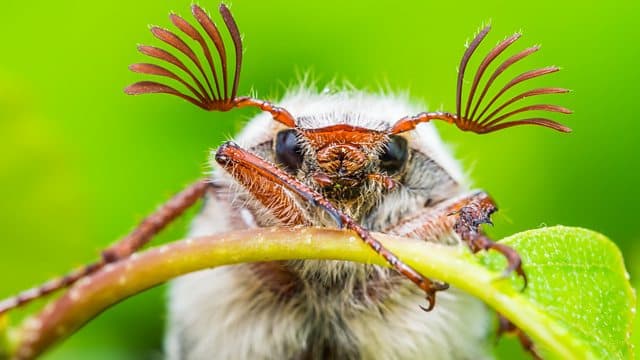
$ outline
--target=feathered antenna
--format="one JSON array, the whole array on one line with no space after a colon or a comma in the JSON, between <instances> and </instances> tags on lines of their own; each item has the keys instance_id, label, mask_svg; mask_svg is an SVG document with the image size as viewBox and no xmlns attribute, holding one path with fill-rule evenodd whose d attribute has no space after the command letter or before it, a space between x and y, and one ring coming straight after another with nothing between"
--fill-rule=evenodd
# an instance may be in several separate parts
<instances>
[{"instance_id":1,"label":"feathered antenna","mask_svg":"<svg viewBox=\"0 0 640 360\"><path fill-rule=\"evenodd\" d=\"M171 53L157 47L142 45L138 47L139 51L145 55L170 63L184 72L187 76L191 83L170 70L158 65L146 63L139 63L129 66L132 71L144 74L162 76L175 80L184 85L189 93L182 92L170 86L153 81L143 81L132 84L125 89L126 94L134 95L156 93L164 93L180 97L208 111L227 111L237 107L257 107L264 111L271 113L274 119L290 127L295 127L295 118L284 109L274 106L268 102L248 97L237 97L242 61L242 43L239 30L235 21L226 5L220 4L219 11L232 40L235 56L235 66L232 71L228 65L227 51L220 32L217 26L205 11L197 5L191 5L192 14L215 47L217 55L215 59L204 35L183 18L175 14L170 14L170 20L184 34L199 44L209 67L208 71L191 47L177 35L170 31L155 26L150 29L154 36L177 50L191 60L204 80L204 83L178 58ZM215 60L219 60L219 66L222 74L218 73ZM232 74L233 82L229 81Z\"/></svg>"},{"instance_id":2,"label":"feathered antenna","mask_svg":"<svg viewBox=\"0 0 640 360\"><path fill-rule=\"evenodd\" d=\"M234 44L236 65L233 76L234 80L229 93L229 87L226 51L218 28L204 10L197 5L191 5L192 14L212 41L216 48L222 71L222 87L220 84L213 57L206 40L198 30L181 17L175 14L170 14L170 19L175 26L190 38L198 43L202 49L210 69L210 74L206 72L201 62L191 47L177 35L170 31L156 26L151 27L151 31L154 36L188 57L202 76L207 87L198 78L182 61L169 52L152 46L141 45L137 48L143 54L169 63L181 69L192 81L196 85L197 89L175 73L159 65L144 63L131 64L130 69L135 72L166 77L176 80L182 84L190 91L192 95L181 92L170 86L152 81L142 81L131 85L125 89L126 93L133 95L152 93L165 93L180 97L206 110L213 110L226 111L234 107L233 101L236 97L242 60L242 47L239 31L236 24L227 7L222 4L219 9L221 15ZM215 85L215 92L211 83L211 76Z\"/></svg>"},{"instance_id":3,"label":"feathered antenna","mask_svg":"<svg viewBox=\"0 0 640 360\"><path fill-rule=\"evenodd\" d=\"M490 30L490 26L486 26L476 36L467 48L461 60L457 79L456 102L456 113L440 112L422 113L415 116L409 116L401 119L388 131L394 134L411 130L421 123L433 120L442 120L454 124L459 128L465 131L472 131L478 133L487 133L514 126L527 124L548 127L561 132L571 132L569 128L549 119L538 117L504 121L519 113L536 110L570 114L571 110L556 105L540 104L525 106L509 112L499 115L506 107L524 98L541 95L565 93L570 91L564 88L550 87L538 88L521 93L508 100L487 115L484 116L504 93L514 86L527 80L559 71L559 67L551 66L525 72L517 76L510 81L485 105L476 117L476 114L484 99L489 89L499 75L515 63L538 50L540 46L534 46L526 49L509 58L497 67L486 83L474 105L473 103L479 83L490 64L512 44L520 38L521 34L517 33L507 38L494 47L485 57L478 67L471 85L468 96L463 109L463 87L466 68L471 57Z\"/></svg>"}]
</instances>

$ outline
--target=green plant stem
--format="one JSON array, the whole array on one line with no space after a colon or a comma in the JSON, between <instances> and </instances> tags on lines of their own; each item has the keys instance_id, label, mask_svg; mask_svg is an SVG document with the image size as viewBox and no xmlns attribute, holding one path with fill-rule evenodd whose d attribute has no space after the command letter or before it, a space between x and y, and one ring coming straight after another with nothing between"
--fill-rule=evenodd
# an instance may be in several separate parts
<instances>
[{"instance_id":1,"label":"green plant stem","mask_svg":"<svg viewBox=\"0 0 640 360\"><path fill-rule=\"evenodd\" d=\"M269 228L228 233L194 239L188 239L151 249L122 261L109 265L94 275L80 281L36 316L26 320L20 329L14 356L19 359L34 358L55 343L69 336L94 317L112 305L128 297L183 274L212 267L248 262L295 259L335 259L382 265L387 264L352 232L314 228L285 229L277 228ZM504 315L533 338L536 343L559 358L568 359L584 359L592 357L585 346L568 334L566 329L538 309L514 286L512 281L496 279L500 275L482 266L466 247L451 247L415 240L399 238L377 233L373 235L398 256L425 276L442 280L481 299Z\"/></svg>"}]
</instances>

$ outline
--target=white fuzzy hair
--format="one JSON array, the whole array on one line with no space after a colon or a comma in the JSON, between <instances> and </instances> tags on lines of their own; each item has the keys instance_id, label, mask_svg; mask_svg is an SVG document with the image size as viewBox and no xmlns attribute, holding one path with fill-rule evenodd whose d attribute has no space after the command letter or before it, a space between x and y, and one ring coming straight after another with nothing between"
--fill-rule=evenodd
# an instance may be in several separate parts
<instances>
[{"instance_id":1,"label":"white fuzzy hair","mask_svg":"<svg viewBox=\"0 0 640 360\"><path fill-rule=\"evenodd\" d=\"M299 270L302 278L317 277L317 283L345 272L349 273L343 289L332 290L330 297L313 289L325 284L310 284L309 288L285 302L271 291L244 265L227 266L186 275L173 281L170 288L169 320L166 341L166 352L169 359L292 359L304 354L318 328L325 327L337 344L349 344L357 348L358 357L365 359L480 359L491 358L486 339L489 331L490 313L480 301L455 289L440 292L435 310L426 314L417 306L424 303L424 294L412 283L402 279L388 296L375 303L354 300L353 291L358 282L367 281L365 274L376 272L384 279L391 276L388 270L364 265L339 262L305 261ZM300 127L313 128L341 123L381 130L387 129L399 118L426 110L415 107L402 97L353 91L326 92L318 93L302 87L288 93L278 105L287 109L298 119ZM447 199L465 190L463 172L441 140L432 124L421 124L416 130L403 135L409 140L411 147L435 162L440 172L432 174L414 174L415 181L434 181L441 185L432 188L437 198ZM247 227L233 220L243 203L220 202L211 197L193 224L190 236L207 235ZM418 209L431 194L414 195L408 190L383 199L367 224L371 230L389 225L375 222L399 220L387 214L402 216ZM260 114L250 121L235 140L247 150L271 140L284 126L272 120L269 114ZM224 172L214 170L213 179L223 183L233 183L233 179ZM261 214L253 212L259 225Z\"/></svg>"}]
</instances>

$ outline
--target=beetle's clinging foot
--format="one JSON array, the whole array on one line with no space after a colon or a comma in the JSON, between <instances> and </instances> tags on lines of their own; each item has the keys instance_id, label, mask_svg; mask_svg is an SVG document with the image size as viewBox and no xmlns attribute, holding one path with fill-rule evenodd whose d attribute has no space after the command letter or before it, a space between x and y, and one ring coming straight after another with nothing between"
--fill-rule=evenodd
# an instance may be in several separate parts
<instances>
[{"instance_id":1,"label":"beetle's clinging foot","mask_svg":"<svg viewBox=\"0 0 640 360\"><path fill-rule=\"evenodd\" d=\"M422 310L426 312L430 312L435 307L436 299L436 292L446 290L449 288L449 284L442 282L431 280L425 278L425 281L421 287L425 291L426 295L426 299L428 303L427 307L419 305Z\"/></svg>"}]
</instances>

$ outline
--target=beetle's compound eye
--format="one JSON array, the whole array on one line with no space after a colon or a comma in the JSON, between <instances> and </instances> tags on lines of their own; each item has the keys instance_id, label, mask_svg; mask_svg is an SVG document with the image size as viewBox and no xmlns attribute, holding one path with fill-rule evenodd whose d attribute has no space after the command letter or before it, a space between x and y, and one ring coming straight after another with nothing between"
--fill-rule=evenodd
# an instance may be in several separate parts
<instances>
[{"instance_id":1,"label":"beetle's compound eye","mask_svg":"<svg viewBox=\"0 0 640 360\"><path fill-rule=\"evenodd\" d=\"M386 145L384 151L379 155L380 163L380 168L390 174L394 173L402 169L408 158L408 147L407 140L401 136L393 135L389 137L389 141Z\"/></svg>"},{"instance_id":2,"label":"beetle's compound eye","mask_svg":"<svg viewBox=\"0 0 640 360\"><path fill-rule=\"evenodd\" d=\"M286 129L288 130L283 130L277 133L275 146L276 158L279 163L283 165L290 172L295 172L300 168L303 159L302 150L297 135L296 130L292 129Z\"/></svg>"}]
</instances>

